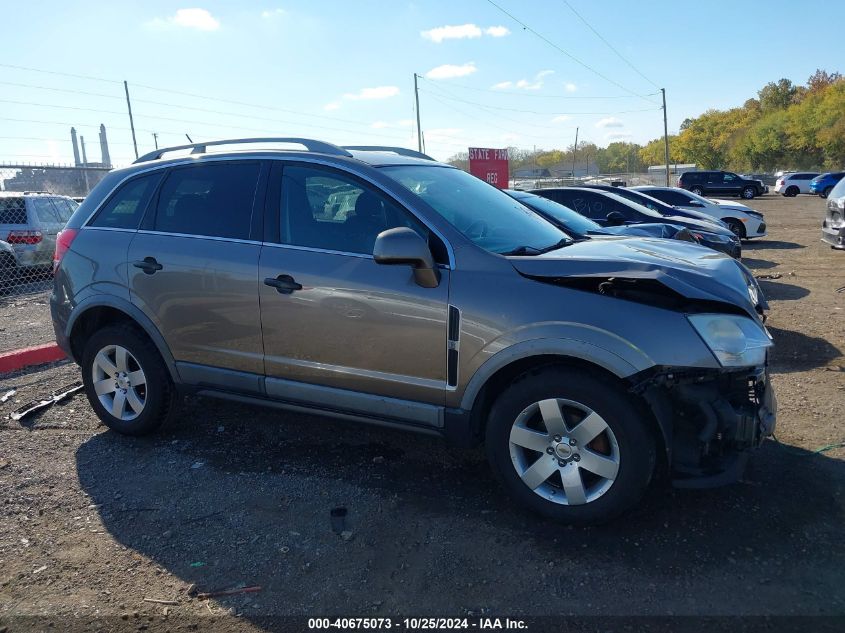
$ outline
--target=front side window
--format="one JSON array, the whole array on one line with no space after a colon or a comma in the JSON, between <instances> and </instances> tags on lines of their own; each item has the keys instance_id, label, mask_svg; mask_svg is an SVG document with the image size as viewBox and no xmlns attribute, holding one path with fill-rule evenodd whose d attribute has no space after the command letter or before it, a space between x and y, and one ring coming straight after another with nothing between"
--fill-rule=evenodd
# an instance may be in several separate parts
<instances>
[{"instance_id":1,"label":"front side window","mask_svg":"<svg viewBox=\"0 0 845 633\"><path fill-rule=\"evenodd\" d=\"M391 228L404 227L413 229L425 239L429 238L428 231L419 221L387 197L370 186L339 172L310 166L286 166L283 171L281 193L282 199L280 225L282 243L339 252L371 255L378 234Z\"/></svg>"},{"instance_id":2,"label":"front side window","mask_svg":"<svg viewBox=\"0 0 845 633\"><path fill-rule=\"evenodd\" d=\"M501 254L528 254L553 248L568 239L565 233L499 189L464 171L436 165L403 165L382 167L383 172L395 180L419 198L476 245L490 252Z\"/></svg>"},{"instance_id":3,"label":"front side window","mask_svg":"<svg viewBox=\"0 0 845 633\"><path fill-rule=\"evenodd\" d=\"M93 227L127 229L134 230L139 227L144 211L160 179L160 173L153 173L133 179L126 183L113 195L92 220L89 225Z\"/></svg>"},{"instance_id":4,"label":"front side window","mask_svg":"<svg viewBox=\"0 0 845 633\"><path fill-rule=\"evenodd\" d=\"M723 178L725 183L731 183L735 182L738 178L739 177L734 174L730 173L724 173Z\"/></svg>"},{"instance_id":5,"label":"front side window","mask_svg":"<svg viewBox=\"0 0 845 633\"><path fill-rule=\"evenodd\" d=\"M158 200L153 229L160 232L234 239L248 239L250 235L251 220L261 164L255 162L221 162L212 164L174 168L163 183Z\"/></svg>"}]
</instances>

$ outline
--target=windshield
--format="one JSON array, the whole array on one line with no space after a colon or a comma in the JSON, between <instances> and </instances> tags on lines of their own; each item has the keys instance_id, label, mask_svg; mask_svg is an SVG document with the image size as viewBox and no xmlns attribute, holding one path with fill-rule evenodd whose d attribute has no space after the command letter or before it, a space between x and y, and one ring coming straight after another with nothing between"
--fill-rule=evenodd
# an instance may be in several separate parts
<instances>
[{"instance_id":1,"label":"windshield","mask_svg":"<svg viewBox=\"0 0 845 633\"><path fill-rule=\"evenodd\" d=\"M605 231L600 225L566 206L543 197L530 194L514 194L515 198L524 204L558 221L574 233L581 235L593 232L604 233Z\"/></svg>"},{"instance_id":2,"label":"windshield","mask_svg":"<svg viewBox=\"0 0 845 633\"><path fill-rule=\"evenodd\" d=\"M488 251L499 254L531 254L544 251L570 241L562 231L500 190L474 176L458 169L434 165L383 166L383 171L425 202L475 244Z\"/></svg>"}]
</instances>

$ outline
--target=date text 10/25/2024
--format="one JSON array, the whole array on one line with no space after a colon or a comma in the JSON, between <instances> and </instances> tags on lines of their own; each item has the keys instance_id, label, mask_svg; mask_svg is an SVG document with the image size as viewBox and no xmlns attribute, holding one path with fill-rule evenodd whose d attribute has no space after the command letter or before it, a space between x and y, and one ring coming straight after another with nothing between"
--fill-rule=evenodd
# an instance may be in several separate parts
<instances>
[{"instance_id":1,"label":"date text 10/25/2024","mask_svg":"<svg viewBox=\"0 0 845 633\"><path fill-rule=\"evenodd\" d=\"M405 630L444 630L448 629L463 630L524 630L528 628L525 620L506 618L405 618L394 620L390 618L308 618L308 629L312 630L329 629L379 629L388 630L392 629Z\"/></svg>"}]
</instances>

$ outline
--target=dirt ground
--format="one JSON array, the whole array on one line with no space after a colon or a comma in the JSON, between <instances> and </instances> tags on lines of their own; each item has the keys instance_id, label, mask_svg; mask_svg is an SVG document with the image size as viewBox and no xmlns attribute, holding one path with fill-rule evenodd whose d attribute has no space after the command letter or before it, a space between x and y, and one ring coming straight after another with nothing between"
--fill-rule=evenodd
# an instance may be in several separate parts
<instances>
[{"instance_id":1,"label":"dirt ground","mask_svg":"<svg viewBox=\"0 0 845 633\"><path fill-rule=\"evenodd\" d=\"M511 506L493 480L479 451L465 452L430 438L203 399L188 399L180 423L154 438L131 439L103 430L81 393L19 423L7 418L13 409L78 378L76 366L59 364L0 379L0 395L13 387L19 391L0 411L0 632L52 625L60 631L72 621L132 630L170 621L173 630L212 623L214 630L272 630L263 618L276 615L358 615L396 618L403 615L690 615L845 616L845 548L843 544L845 449L816 450L845 440L845 256L818 242L824 201L806 196L790 199L769 195L751 204L767 215L770 237L745 244L746 263L760 276L771 305L769 325L776 341L772 372L779 403L778 439L762 446L742 483L711 491L680 491L656 483L641 506L621 520L600 528L575 529L547 523ZM261 591L205 600L190 596L192 584L200 591L260 585ZM330 509L348 508L344 537L331 531ZM145 598L175 601L175 606L144 602Z\"/></svg>"}]
</instances>

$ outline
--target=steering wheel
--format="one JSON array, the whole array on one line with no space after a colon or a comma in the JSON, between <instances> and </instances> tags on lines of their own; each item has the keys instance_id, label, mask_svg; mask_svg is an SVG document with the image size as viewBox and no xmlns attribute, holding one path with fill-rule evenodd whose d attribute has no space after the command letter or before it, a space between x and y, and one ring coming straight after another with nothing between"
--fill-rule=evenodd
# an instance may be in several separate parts
<instances>
[{"instance_id":1,"label":"steering wheel","mask_svg":"<svg viewBox=\"0 0 845 633\"><path fill-rule=\"evenodd\" d=\"M465 235L471 239L474 237L481 239L487 236L489 231L489 225L483 220L478 219L472 222L464 231Z\"/></svg>"}]
</instances>

